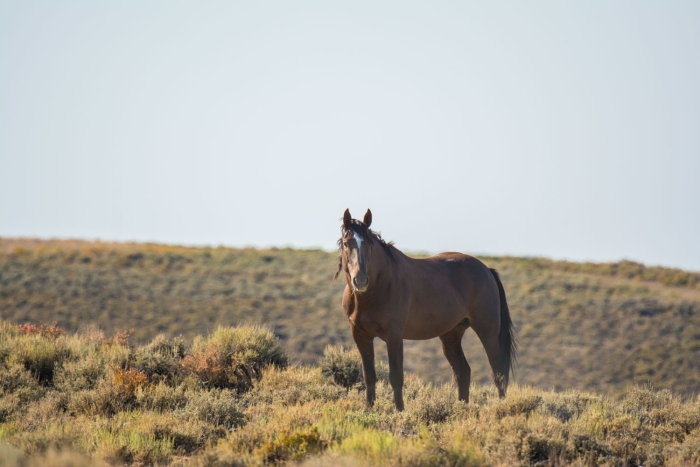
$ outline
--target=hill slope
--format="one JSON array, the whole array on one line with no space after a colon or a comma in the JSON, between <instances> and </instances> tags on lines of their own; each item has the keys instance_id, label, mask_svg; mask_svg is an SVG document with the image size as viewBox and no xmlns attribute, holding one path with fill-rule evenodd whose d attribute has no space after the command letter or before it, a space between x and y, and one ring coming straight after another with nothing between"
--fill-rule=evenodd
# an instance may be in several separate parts
<instances>
[{"instance_id":1,"label":"hill slope","mask_svg":"<svg viewBox=\"0 0 700 467\"><path fill-rule=\"evenodd\" d=\"M54 322L71 331L95 324L110 333L134 328L133 340L144 343L160 332L188 337L213 331L218 324L265 323L279 336L292 357L305 364L315 363L327 344L351 345L349 330L339 305L343 284L330 282L335 268L335 254L314 250L269 249L193 248L160 245L0 239L0 311L3 319L14 322ZM681 394L700 393L700 274L662 268L649 268L630 262L607 264L557 262L541 259L501 257L481 257L487 265L499 269L507 293L520 346L515 382L544 388L589 390L617 396L633 383L649 383L656 388L669 388ZM450 380L452 374L436 340L406 343L406 369L426 379L438 382ZM463 342L475 382L488 383L490 371L477 337L469 330ZM386 354L382 342L376 342L378 356Z\"/></svg>"}]
</instances>

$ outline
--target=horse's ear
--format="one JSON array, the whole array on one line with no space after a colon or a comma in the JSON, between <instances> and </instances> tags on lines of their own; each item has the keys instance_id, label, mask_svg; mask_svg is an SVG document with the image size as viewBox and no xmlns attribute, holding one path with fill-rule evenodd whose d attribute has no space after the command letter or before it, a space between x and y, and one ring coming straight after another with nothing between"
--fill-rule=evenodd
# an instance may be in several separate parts
<instances>
[{"instance_id":1,"label":"horse's ear","mask_svg":"<svg viewBox=\"0 0 700 467\"><path fill-rule=\"evenodd\" d=\"M367 209L367 210L364 216L363 223L368 227L370 227L372 220L372 214L370 209Z\"/></svg>"},{"instance_id":2,"label":"horse's ear","mask_svg":"<svg viewBox=\"0 0 700 467\"><path fill-rule=\"evenodd\" d=\"M343 225L345 229L349 229L351 225L352 218L348 208L346 209L344 213L343 220Z\"/></svg>"}]
</instances>

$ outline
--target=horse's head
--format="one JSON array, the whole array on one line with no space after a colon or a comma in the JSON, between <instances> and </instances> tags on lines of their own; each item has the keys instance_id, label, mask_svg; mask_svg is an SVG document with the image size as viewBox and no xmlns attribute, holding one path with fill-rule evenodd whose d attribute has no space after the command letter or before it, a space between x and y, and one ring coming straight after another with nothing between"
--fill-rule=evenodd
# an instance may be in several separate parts
<instances>
[{"instance_id":1,"label":"horse's head","mask_svg":"<svg viewBox=\"0 0 700 467\"><path fill-rule=\"evenodd\" d=\"M365 214L362 222L352 219L350 212L346 208L343 218L342 235L339 241L340 258L338 268L335 277L337 278L341 271L345 272L348 284L356 291L360 293L366 291L370 284L370 278L368 273L368 269L372 256L373 239L369 227L372 221L372 214L369 208Z\"/></svg>"}]
</instances>

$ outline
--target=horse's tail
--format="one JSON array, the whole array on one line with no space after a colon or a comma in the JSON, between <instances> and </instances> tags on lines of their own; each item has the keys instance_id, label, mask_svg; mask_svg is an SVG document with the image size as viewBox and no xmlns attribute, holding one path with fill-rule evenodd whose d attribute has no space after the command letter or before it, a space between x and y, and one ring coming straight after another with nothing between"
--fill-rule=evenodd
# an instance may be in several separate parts
<instances>
[{"instance_id":1,"label":"horse's tail","mask_svg":"<svg viewBox=\"0 0 700 467\"><path fill-rule=\"evenodd\" d=\"M514 333L514 328L509 311L505 292L498 272L494 269L490 268L498 287L500 302L500 328L499 333L500 351L498 369L496 369L498 374L494 374L499 391L500 396L504 398L509 381L509 374L514 371L514 365L516 360L517 348L517 344Z\"/></svg>"}]
</instances>

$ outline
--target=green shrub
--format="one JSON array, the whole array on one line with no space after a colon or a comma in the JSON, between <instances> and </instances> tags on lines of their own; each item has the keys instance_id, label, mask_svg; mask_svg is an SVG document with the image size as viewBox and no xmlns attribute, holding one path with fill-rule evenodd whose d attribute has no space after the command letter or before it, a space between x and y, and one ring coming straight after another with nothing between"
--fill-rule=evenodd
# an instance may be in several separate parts
<instances>
[{"instance_id":1,"label":"green shrub","mask_svg":"<svg viewBox=\"0 0 700 467\"><path fill-rule=\"evenodd\" d=\"M196 338L192 347L192 353L184 358L182 363L184 367L196 374L205 387L230 388L240 392L250 389L253 380L260 377L263 368L273 365L283 368L287 366L288 359L281 346L280 342L270 331L257 327L249 327L245 326L237 328L220 327L217 331L206 339Z\"/></svg>"},{"instance_id":2,"label":"green shrub","mask_svg":"<svg viewBox=\"0 0 700 467\"><path fill-rule=\"evenodd\" d=\"M245 419L242 411L238 404L237 394L230 390L207 390L203 391L195 391L187 393L187 403L180 413L188 418L194 418L230 430L245 423Z\"/></svg>"},{"instance_id":3,"label":"green shrub","mask_svg":"<svg viewBox=\"0 0 700 467\"><path fill-rule=\"evenodd\" d=\"M456 390L453 385L445 385L439 389L430 384L423 384L422 382L420 389L410 404L418 420L422 423L427 425L444 422L454 413L457 405L464 404L457 400Z\"/></svg>"},{"instance_id":4,"label":"green shrub","mask_svg":"<svg viewBox=\"0 0 700 467\"><path fill-rule=\"evenodd\" d=\"M143 372L132 368L126 368L110 367L107 372L107 377L101 380L95 389L81 390L71 393L67 406L68 410L72 413L94 416L111 416L115 414L135 407L137 400L137 391L150 388L151 385Z\"/></svg>"},{"instance_id":5,"label":"green shrub","mask_svg":"<svg viewBox=\"0 0 700 467\"><path fill-rule=\"evenodd\" d=\"M37 335L28 335L18 336L13 343L12 354L9 359L9 363L18 363L24 366L39 382L42 386L49 386L53 385L54 375L55 369L66 359L70 356L70 352L66 342L65 338L60 337L56 339L44 337Z\"/></svg>"},{"instance_id":6,"label":"green shrub","mask_svg":"<svg viewBox=\"0 0 700 467\"><path fill-rule=\"evenodd\" d=\"M121 400L108 382L104 381L97 388L88 390L82 390L71 393L67 406L69 412L76 415L82 414L90 416L111 416L122 410L127 409L127 404Z\"/></svg>"},{"instance_id":7,"label":"green shrub","mask_svg":"<svg viewBox=\"0 0 700 467\"><path fill-rule=\"evenodd\" d=\"M135 418L135 414L124 413L112 419L98 420L95 427L87 434L87 441L98 457L104 459L111 464L136 464L145 465L164 464L170 462L174 449L174 440L167 429L159 430L162 426L153 416L139 418Z\"/></svg>"},{"instance_id":8,"label":"green shrub","mask_svg":"<svg viewBox=\"0 0 700 467\"><path fill-rule=\"evenodd\" d=\"M22 365L18 363L8 365L7 367L0 365L0 394L6 395L13 394L17 396L22 403L27 403L32 400L36 399L42 395L44 391L40 386L38 382L29 371Z\"/></svg>"},{"instance_id":9,"label":"green shrub","mask_svg":"<svg viewBox=\"0 0 700 467\"><path fill-rule=\"evenodd\" d=\"M324 448L324 444L320 437L316 427L312 427L306 430L283 434L276 439L268 442L261 448L261 454L266 464L278 464L284 461L295 460L299 460L311 454L319 452Z\"/></svg>"},{"instance_id":10,"label":"green shrub","mask_svg":"<svg viewBox=\"0 0 700 467\"><path fill-rule=\"evenodd\" d=\"M131 366L144 372L151 382L156 383L161 381L176 384L182 381L185 376L185 372L182 364L182 360L185 356L186 347L184 339L179 337L171 339L162 334L155 337L152 342L145 346L140 347L134 350L131 362Z\"/></svg>"},{"instance_id":11,"label":"green shrub","mask_svg":"<svg viewBox=\"0 0 700 467\"><path fill-rule=\"evenodd\" d=\"M360 460L360 465L383 466L480 466L487 465L483 455L476 446L460 437L455 437L450 444L441 445L435 437L428 430L422 429L417 437L407 439L398 437L389 433L370 430L361 431L345 439L336 449L336 453Z\"/></svg>"},{"instance_id":12,"label":"green shrub","mask_svg":"<svg viewBox=\"0 0 700 467\"><path fill-rule=\"evenodd\" d=\"M182 385L175 387L170 386L162 382L155 385L146 386L137 388L135 393L136 403L140 408L160 412L171 412L185 407L188 402L188 395L186 386Z\"/></svg>"},{"instance_id":13,"label":"green shrub","mask_svg":"<svg viewBox=\"0 0 700 467\"><path fill-rule=\"evenodd\" d=\"M323 351L324 355L321 361L321 368L324 375L330 378L337 384L348 389L354 386L363 384L362 362L359 353L356 349L347 349L341 346L337 346L327 345Z\"/></svg>"},{"instance_id":14,"label":"green shrub","mask_svg":"<svg viewBox=\"0 0 700 467\"><path fill-rule=\"evenodd\" d=\"M82 358L75 360L63 362L62 366L57 369L54 378L54 386L59 390L69 392L90 389L95 389L106 376L108 368L104 360L94 353L86 355Z\"/></svg>"},{"instance_id":15,"label":"green shrub","mask_svg":"<svg viewBox=\"0 0 700 467\"><path fill-rule=\"evenodd\" d=\"M33 431L50 424L54 421L64 419L69 399L68 394L54 390L50 390L45 396L33 403L26 406L26 410L22 415L16 419L18 429L26 431Z\"/></svg>"},{"instance_id":16,"label":"green shrub","mask_svg":"<svg viewBox=\"0 0 700 467\"><path fill-rule=\"evenodd\" d=\"M245 395L244 400L246 404L280 404L286 406L316 402L331 402L339 399L344 393L343 389L334 384L322 375L319 368L300 367L283 369L272 367L263 372L261 379L255 386L254 390Z\"/></svg>"},{"instance_id":17,"label":"green shrub","mask_svg":"<svg viewBox=\"0 0 700 467\"><path fill-rule=\"evenodd\" d=\"M630 409L637 411L647 412L670 405L674 402L674 395L668 390L654 391L651 387L637 386L631 389L625 396L623 403L624 407Z\"/></svg>"},{"instance_id":18,"label":"green shrub","mask_svg":"<svg viewBox=\"0 0 700 467\"><path fill-rule=\"evenodd\" d=\"M527 434L523 440L523 443L521 451L521 458L523 459L530 465L552 460L557 458L561 451L561 447L557 441L557 440L546 436L535 434Z\"/></svg>"},{"instance_id":19,"label":"green shrub","mask_svg":"<svg viewBox=\"0 0 700 467\"><path fill-rule=\"evenodd\" d=\"M15 394L9 394L3 395L0 399L0 423L5 423L11 419L17 412L19 412L23 404L22 403L19 396Z\"/></svg>"},{"instance_id":20,"label":"green shrub","mask_svg":"<svg viewBox=\"0 0 700 467\"><path fill-rule=\"evenodd\" d=\"M502 418L510 416L516 416L521 414L528 415L531 413L541 405L543 401L542 397L537 395L511 395L495 404L495 414L497 418Z\"/></svg>"}]
</instances>

